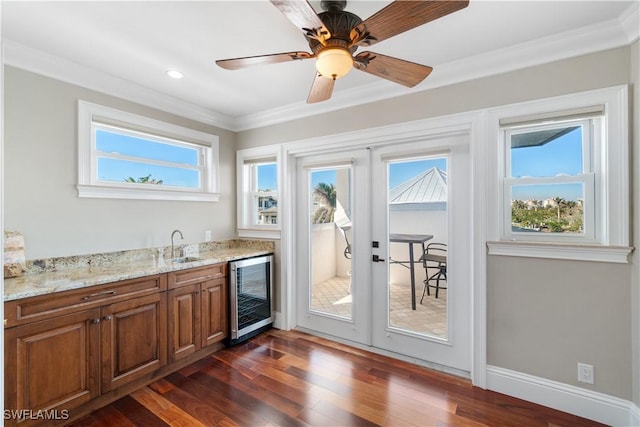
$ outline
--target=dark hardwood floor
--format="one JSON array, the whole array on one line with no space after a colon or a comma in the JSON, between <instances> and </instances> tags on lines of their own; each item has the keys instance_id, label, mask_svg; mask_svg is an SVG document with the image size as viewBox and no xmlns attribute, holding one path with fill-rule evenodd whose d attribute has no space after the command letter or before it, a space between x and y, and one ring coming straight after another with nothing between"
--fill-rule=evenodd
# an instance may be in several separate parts
<instances>
[{"instance_id":1,"label":"dark hardwood floor","mask_svg":"<svg viewBox=\"0 0 640 427\"><path fill-rule=\"evenodd\" d=\"M376 426L594 426L601 424L493 392L474 387L466 380L302 333L271 330L242 345L216 353L129 395L75 422L73 426Z\"/></svg>"}]
</instances>

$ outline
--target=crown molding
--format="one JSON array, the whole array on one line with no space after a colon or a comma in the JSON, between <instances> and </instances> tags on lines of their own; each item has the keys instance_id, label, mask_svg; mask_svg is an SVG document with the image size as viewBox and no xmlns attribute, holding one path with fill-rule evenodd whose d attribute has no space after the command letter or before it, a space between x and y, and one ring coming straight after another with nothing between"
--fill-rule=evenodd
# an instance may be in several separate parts
<instances>
[{"instance_id":1,"label":"crown molding","mask_svg":"<svg viewBox=\"0 0 640 427\"><path fill-rule=\"evenodd\" d=\"M310 105L301 102L249 115L236 117L236 130L240 131L272 125L337 110L437 88L498 74L614 48L629 45L640 38L640 2L635 2L618 18L524 43L435 66L431 75L421 85L410 89L382 80L373 84L336 93L328 102Z\"/></svg>"},{"instance_id":2,"label":"crown molding","mask_svg":"<svg viewBox=\"0 0 640 427\"><path fill-rule=\"evenodd\" d=\"M3 39L5 64L97 91L231 131L243 131L304 118L356 106L433 89L485 77L631 44L640 38L640 2L634 2L625 12L615 19L501 49L446 63L437 64L428 79L418 86L411 89L382 80L369 85L338 92L327 102L315 104L300 102L252 114L233 117L187 102L62 58Z\"/></svg>"},{"instance_id":3,"label":"crown molding","mask_svg":"<svg viewBox=\"0 0 640 427\"><path fill-rule=\"evenodd\" d=\"M234 118L206 109L202 107L136 84L109 74L39 50L31 48L7 39L3 37L4 57L4 64L42 75L71 84L100 92L190 119L229 130L234 130L235 124Z\"/></svg>"}]
</instances>

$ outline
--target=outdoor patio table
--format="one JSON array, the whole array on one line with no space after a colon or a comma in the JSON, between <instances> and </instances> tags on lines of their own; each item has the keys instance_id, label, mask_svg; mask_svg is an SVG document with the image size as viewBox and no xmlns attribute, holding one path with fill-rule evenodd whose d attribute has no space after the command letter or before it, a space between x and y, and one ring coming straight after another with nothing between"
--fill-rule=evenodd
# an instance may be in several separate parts
<instances>
[{"instance_id":1,"label":"outdoor patio table","mask_svg":"<svg viewBox=\"0 0 640 427\"><path fill-rule=\"evenodd\" d=\"M407 243L409 247L409 261L398 261L390 259L390 263L400 264L410 269L411 283L411 292L412 310L416 310L415 272L414 265L416 261L414 259L414 253L413 244L421 244L423 254L425 250L425 242L433 238L433 235L423 234L409 234L389 233L389 241L399 243Z\"/></svg>"}]
</instances>

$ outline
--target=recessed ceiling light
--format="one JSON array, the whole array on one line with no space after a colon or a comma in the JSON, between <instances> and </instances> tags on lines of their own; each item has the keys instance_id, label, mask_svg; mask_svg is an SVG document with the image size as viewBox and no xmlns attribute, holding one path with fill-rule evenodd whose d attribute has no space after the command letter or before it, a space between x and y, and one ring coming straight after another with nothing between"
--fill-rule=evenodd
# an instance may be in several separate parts
<instances>
[{"instance_id":1,"label":"recessed ceiling light","mask_svg":"<svg viewBox=\"0 0 640 427\"><path fill-rule=\"evenodd\" d=\"M181 72L177 70L172 69L168 69L166 72L168 76L174 79L180 79L184 77L184 74Z\"/></svg>"}]
</instances>

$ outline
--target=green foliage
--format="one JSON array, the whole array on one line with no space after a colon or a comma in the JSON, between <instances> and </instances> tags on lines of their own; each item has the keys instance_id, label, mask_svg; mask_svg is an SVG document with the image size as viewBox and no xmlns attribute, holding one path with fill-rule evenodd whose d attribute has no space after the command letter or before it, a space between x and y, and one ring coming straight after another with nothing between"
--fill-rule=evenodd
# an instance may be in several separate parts
<instances>
[{"instance_id":1,"label":"green foliage","mask_svg":"<svg viewBox=\"0 0 640 427\"><path fill-rule=\"evenodd\" d=\"M334 221L334 215L336 207L337 195L334 184L318 183L312 194L318 199L320 205L313 214L312 223L316 224L323 223L329 223Z\"/></svg>"},{"instance_id":2,"label":"green foliage","mask_svg":"<svg viewBox=\"0 0 640 427\"><path fill-rule=\"evenodd\" d=\"M153 179L151 178L151 174L148 175L143 177L140 177L136 179L132 177L125 178L125 182L135 183L154 184L159 185L163 184L163 180L159 180Z\"/></svg>"},{"instance_id":3,"label":"green foliage","mask_svg":"<svg viewBox=\"0 0 640 427\"><path fill-rule=\"evenodd\" d=\"M526 202L519 200L514 200L511 209L513 226L543 232L555 232L553 233L568 232L579 233L583 232L583 209L581 204L575 201L565 199L557 197L553 199L555 206L548 206L544 207L540 201L532 201Z\"/></svg>"},{"instance_id":4,"label":"green foliage","mask_svg":"<svg viewBox=\"0 0 640 427\"><path fill-rule=\"evenodd\" d=\"M312 222L314 224L329 223L333 222L334 215L335 211L335 208L325 206L321 206L315 211L313 215Z\"/></svg>"}]
</instances>

